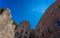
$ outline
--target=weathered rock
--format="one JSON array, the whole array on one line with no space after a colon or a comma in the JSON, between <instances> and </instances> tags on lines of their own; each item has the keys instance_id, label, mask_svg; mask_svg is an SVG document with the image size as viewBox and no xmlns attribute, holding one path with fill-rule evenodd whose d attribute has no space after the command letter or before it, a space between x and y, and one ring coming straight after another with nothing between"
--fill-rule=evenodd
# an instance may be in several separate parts
<instances>
[{"instance_id":1,"label":"weathered rock","mask_svg":"<svg viewBox=\"0 0 60 38\"><path fill-rule=\"evenodd\" d=\"M6 9L1 10L0 8L0 38L14 38L14 31L15 25L14 27L13 22L11 18L10 11L7 7L7 9Z\"/></svg>"}]
</instances>

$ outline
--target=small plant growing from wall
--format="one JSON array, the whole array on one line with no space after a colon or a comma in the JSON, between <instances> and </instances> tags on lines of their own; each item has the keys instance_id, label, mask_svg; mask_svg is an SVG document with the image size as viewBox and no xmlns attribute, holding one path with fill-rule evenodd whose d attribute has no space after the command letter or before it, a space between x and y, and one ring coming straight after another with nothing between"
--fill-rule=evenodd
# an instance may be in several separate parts
<instances>
[{"instance_id":1,"label":"small plant growing from wall","mask_svg":"<svg viewBox=\"0 0 60 38\"><path fill-rule=\"evenodd\" d=\"M16 32L16 27L19 25L16 23L17 22L13 20L13 23L15 26L14 32Z\"/></svg>"}]
</instances>

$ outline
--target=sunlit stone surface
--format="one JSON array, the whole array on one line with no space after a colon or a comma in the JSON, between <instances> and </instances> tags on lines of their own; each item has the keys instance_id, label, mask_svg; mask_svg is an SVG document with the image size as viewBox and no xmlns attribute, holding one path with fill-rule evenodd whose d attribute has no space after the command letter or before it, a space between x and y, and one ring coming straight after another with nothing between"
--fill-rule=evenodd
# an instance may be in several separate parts
<instances>
[{"instance_id":1,"label":"sunlit stone surface","mask_svg":"<svg viewBox=\"0 0 60 38\"><path fill-rule=\"evenodd\" d=\"M4 9L0 9L0 38L14 38L14 27L16 27L12 24L13 22L10 17L10 14L9 9L8 9L2 8Z\"/></svg>"}]
</instances>

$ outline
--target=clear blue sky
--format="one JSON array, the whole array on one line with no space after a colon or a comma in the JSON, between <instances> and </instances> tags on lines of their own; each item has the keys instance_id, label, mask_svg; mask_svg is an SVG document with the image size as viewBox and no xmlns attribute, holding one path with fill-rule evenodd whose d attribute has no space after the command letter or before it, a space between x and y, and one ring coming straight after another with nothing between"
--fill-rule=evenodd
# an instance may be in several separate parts
<instances>
[{"instance_id":1,"label":"clear blue sky","mask_svg":"<svg viewBox=\"0 0 60 38\"><path fill-rule=\"evenodd\" d=\"M31 29L34 29L41 17L47 8L57 0L0 0L0 8L10 8L12 17L13 21L14 19L18 24L22 21L25 20L29 21L31 25Z\"/></svg>"}]
</instances>

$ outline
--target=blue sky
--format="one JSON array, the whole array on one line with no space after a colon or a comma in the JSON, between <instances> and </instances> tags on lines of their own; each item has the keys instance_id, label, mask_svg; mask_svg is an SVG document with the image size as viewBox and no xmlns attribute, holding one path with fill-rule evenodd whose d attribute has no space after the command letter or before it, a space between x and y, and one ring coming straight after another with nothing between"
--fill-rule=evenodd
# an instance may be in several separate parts
<instances>
[{"instance_id":1,"label":"blue sky","mask_svg":"<svg viewBox=\"0 0 60 38\"><path fill-rule=\"evenodd\" d=\"M10 8L12 17L12 19L16 21L18 25L21 21L25 20L29 22L30 22L31 26L31 29L34 29L36 26L41 17L47 8L57 0L0 0L0 8Z\"/></svg>"}]
</instances>

